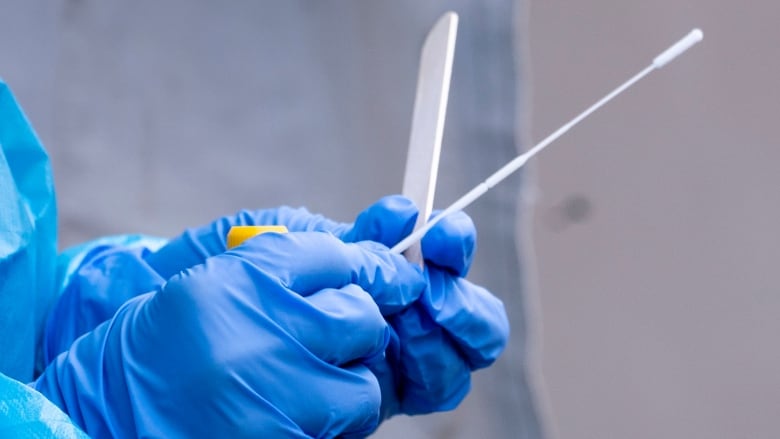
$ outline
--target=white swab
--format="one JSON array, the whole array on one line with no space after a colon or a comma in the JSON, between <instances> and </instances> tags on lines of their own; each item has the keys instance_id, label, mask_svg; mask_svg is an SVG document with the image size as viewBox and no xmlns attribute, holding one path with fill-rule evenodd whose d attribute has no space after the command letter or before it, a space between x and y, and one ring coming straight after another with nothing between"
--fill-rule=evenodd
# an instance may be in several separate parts
<instances>
[{"instance_id":1,"label":"white swab","mask_svg":"<svg viewBox=\"0 0 780 439\"><path fill-rule=\"evenodd\" d=\"M391 251L395 253L401 253L414 243L418 241L437 223L447 215L462 210L485 193L491 188L522 167L527 161L578 123L615 97L627 89L654 70L661 68L704 38L701 29L694 29L687 35L653 59L652 63L643 70L608 94L526 152L512 160L460 198L392 248Z\"/></svg>"}]
</instances>

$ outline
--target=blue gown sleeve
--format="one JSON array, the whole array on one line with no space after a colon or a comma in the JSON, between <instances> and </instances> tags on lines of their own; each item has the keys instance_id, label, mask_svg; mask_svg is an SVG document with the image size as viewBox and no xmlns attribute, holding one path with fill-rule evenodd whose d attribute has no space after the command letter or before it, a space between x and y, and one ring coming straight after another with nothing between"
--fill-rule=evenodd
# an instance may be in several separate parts
<instances>
[{"instance_id":1,"label":"blue gown sleeve","mask_svg":"<svg viewBox=\"0 0 780 439\"><path fill-rule=\"evenodd\" d=\"M41 394L32 388L0 373L0 437L11 438L70 439L88 439L87 435L73 424L68 416Z\"/></svg>"}]
</instances>

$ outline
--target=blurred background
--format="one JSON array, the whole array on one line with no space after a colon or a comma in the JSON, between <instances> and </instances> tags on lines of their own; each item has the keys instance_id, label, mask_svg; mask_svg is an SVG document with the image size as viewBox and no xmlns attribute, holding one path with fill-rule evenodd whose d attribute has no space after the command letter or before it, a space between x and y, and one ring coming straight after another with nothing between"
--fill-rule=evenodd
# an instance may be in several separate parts
<instances>
[{"instance_id":1,"label":"blurred background","mask_svg":"<svg viewBox=\"0 0 780 439\"><path fill-rule=\"evenodd\" d=\"M702 43L616 100L557 143L536 162L538 192L534 232L543 323L543 369L554 427L560 438L656 438L660 437L769 438L780 436L780 352L776 340L780 330L780 287L777 276L780 259L780 175L780 139L774 127L780 111L779 4L769 1L734 2L713 0L618 2L591 0L582 2L532 1L530 12L534 139L541 138L646 64L654 55L694 27L702 27L705 37Z\"/></svg>"},{"instance_id":2,"label":"blurred background","mask_svg":"<svg viewBox=\"0 0 780 439\"><path fill-rule=\"evenodd\" d=\"M519 236L532 239L534 257L522 261L529 287L525 307L539 377L531 370L529 390L545 427L505 437L612 438L702 437L715 438L772 438L780 436L780 347L780 289L778 283L780 204L776 166L780 159L780 144L772 126L780 113L779 5L765 0L738 3L723 0L585 1L517 1L512 11L519 56L517 123L524 141L539 140L646 65L658 53L696 26L704 29L705 41L612 102L544 152L525 175ZM0 76L8 81L51 153L58 190L62 247L110 233L142 232L168 236L251 203L303 205L345 221L381 195L399 191L416 73L416 51L424 31L440 11L421 4L410 34L401 38L389 23L412 20L391 8L361 25L375 30L359 41L338 36L366 29L321 28L313 21L265 30L254 22L263 8L250 1L215 15L214 2L151 1L7 0L0 9ZM269 59L256 60L255 42L277 39L279 50L270 56L276 71L301 77L300 96L320 96L338 88L348 89L355 108L305 108L305 99L266 102L280 114L251 113L255 92L274 97L274 84L254 79ZM512 155L481 163L454 162L446 148L459 139L446 134L440 185L455 187L451 196L438 197L441 207ZM277 130L289 132L291 116L326 140L321 149L309 148L303 157L291 143L253 151ZM286 53L301 33L315 40L325 33L344 47L342 58L324 58L319 51ZM489 17L462 20L456 64L471 65L458 54L481 51L479 36ZM370 89L349 86L371 77L376 86L408 90L378 110L369 103L377 98ZM337 73L311 82L288 58L319 60ZM355 162L373 166L341 168L329 141L368 145L351 153ZM468 114L454 110L461 101L456 65L448 125L468 123ZM343 111L362 113L363 120L337 124L328 116ZM350 50L373 54L372 63L350 68ZM392 37L408 57L400 61L383 52ZM348 193L354 181L371 181L376 192ZM382 131L362 132L361 123L387 119ZM391 150L371 147L375 138L404 147ZM324 2L310 4L319 15L335 14ZM255 164L267 159L263 176L254 174ZM517 179L500 190L510 194L520 186ZM231 105L203 109L204 103L225 101ZM461 178L471 165L480 167L467 179ZM223 54L219 45L230 45L232 56ZM262 116L262 131L250 122ZM476 219L485 228L490 214ZM208 65L191 63L207 55ZM475 217L489 206L475 205ZM306 183L305 191L286 182ZM468 2L451 2L454 11ZM355 6L355 15L370 6Z\"/></svg>"}]
</instances>

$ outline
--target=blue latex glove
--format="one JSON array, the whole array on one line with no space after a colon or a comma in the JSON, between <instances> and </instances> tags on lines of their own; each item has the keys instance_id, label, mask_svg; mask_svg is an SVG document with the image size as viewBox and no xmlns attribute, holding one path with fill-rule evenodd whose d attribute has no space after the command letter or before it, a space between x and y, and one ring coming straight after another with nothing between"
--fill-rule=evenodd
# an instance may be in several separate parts
<instances>
[{"instance_id":1,"label":"blue latex glove","mask_svg":"<svg viewBox=\"0 0 780 439\"><path fill-rule=\"evenodd\" d=\"M101 323L111 318L121 305L140 294L155 290L166 281L146 263L143 258L164 244L164 240L140 235L121 235L101 238L66 250L57 257L57 284L62 293L49 314L45 328L42 347L42 362L46 366L60 353L65 351L80 336L94 329Z\"/></svg>"},{"instance_id":2,"label":"blue latex glove","mask_svg":"<svg viewBox=\"0 0 780 439\"><path fill-rule=\"evenodd\" d=\"M220 218L207 225L187 230L157 251L145 257L145 261L162 277L166 279L184 269L203 262L209 257L223 253L226 249L226 240L228 232L233 225L285 225L290 232L303 231L322 231L330 233L347 242L355 242L371 240L388 245L409 234L413 228L417 215L417 210L409 199L399 196L389 196L381 199L361 213L353 224L335 222L321 215L309 213L305 208L292 208L284 206L276 209L254 210L241 210L237 214Z\"/></svg>"},{"instance_id":3,"label":"blue latex glove","mask_svg":"<svg viewBox=\"0 0 780 439\"><path fill-rule=\"evenodd\" d=\"M381 380L383 397L382 420L397 413L416 414L453 409L464 398L470 388L470 371L490 365L504 349L508 338L509 326L502 303L484 289L465 280L472 260L476 243L476 231L470 218L465 213L456 213L438 223L425 237L422 244L425 257L428 286L421 298L408 309L398 314L408 304L390 297L381 298L377 302L392 327L392 341L387 352L387 361L372 364L372 370ZM162 283L163 279L225 251L227 232L232 225L259 225L284 224L292 231L318 230L330 232L345 241L374 240L391 247L411 232L418 212L410 200L400 196L389 196L380 200L359 215L354 224L337 223L302 209L281 208L256 211L242 211L235 215L221 218L205 226L188 230L155 252L137 248L113 247L102 248L86 259L65 291L57 308L63 307L64 312L55 312L56 323L49 322L48 345L54 353L64 350L74 340L66 334L81 334L92 327L83 327L83 322L101 321L96 316L111 315L124 300ZM80 331L57 331L57 327L80 325ZM87 301L90 306L79 306Z\"/></svg>"},{"instance_id":4,"label":"blue latex glove","mask_svg":"<svg viewBox=\"0 0 780 439\"><path fill-rule=\"evenodd\" d=\"M400 303L379 305L394 331L386 362L374 364L372 368L382 384L383 396L382 419L401 413L419 414L454 409L469 392L471 371L491 365L505 348L509 332L509 325L502 302L486 290L465 280L472 261L476 245L476 228L466 213L458 212L445 218L426 234L422 242L428 286L421 299L405 311ZM338 223L300 209L283 208L275 210L243 211L236 215L222 218L206 226L189 230L145 260L164 276L224 251L228 229L234 225L286 224L290 230L325 230L348 242L371 240L391 247L411 232L419 212L410 200L401 196L387 196L360 213L354 224Z\"/></svg>"},{"instance_id":5,"label":"blue latex glove","mask_svg":"<svg viewBox=\"0 0 780 439\"><path fill-rule=\"evenodd\" d=\"M379 310L385 297L406 305L417 299L426 282L418 269L375 243L345 244L326 233L263 234L232 250L213 257L174 276L158 291L139 296L125 303L112 318L73 343L70 349L57 357L33 386L66 412L85 432L96 437L333 437L339 435L364 435L377 427L380 408L380 386L365 364L381 363L391 333Z\"/></svg>"},{"instance_id":6,"label":"blue latex glove","mask_svg":"<svg viewBox=\"0 0 780 439\"><path fill-rule=\"evenodd\" d=\"M493 363L505 348L509 333L509 325L503 303L483 288L469 282L465 278L470 268L476 245L476 230L471 219L464 212L457 212L443 219L426 234L422 241L427 287L421 298L411 306L387 318L394 332L387 354L387 360L371 369L379 377L383 392L382 419L401 413L413 415L454 409L470 390L471 371L486 367ZM386 245L393 246L409 233L402 220L388 221L387 209L375 209L365 211L349 232L364 239L371 239L375 236ZM404 203L394 203L395 213L403 218L414 218L417 211L413 206L399 209Z\"/></svg>"},{"instance_id":7,"label":"blue latex glove","mask_svg":"<svg viewBox=\"0 0 780 439\"><path fill-rule=\"evenodd\" d=\"M138 295L158 288L170 277L188 268L202 263L208 258L225 252L227 231L234 225L284 225L291 231L323 231L331 233L348 242L371 240L390 242L405 231L411 231L416 217L416 210L409 200L401 197L386 197L370 207L359 216L354 225L337 223L301 208L284 207L253 211L243 210L234 215L223 217L205 226L189 229L160 248L162 244L153 238L134 235L103 238L69 250L59 256L57 269L61 293L48 318L42 350L45 365L67 349L77 338L111 317L124 302ZM389 297L379 299L384 314L396 312L407 304ZM390 239L382 239L386 229L392 235Z\"/></svg>"}]
</instances>

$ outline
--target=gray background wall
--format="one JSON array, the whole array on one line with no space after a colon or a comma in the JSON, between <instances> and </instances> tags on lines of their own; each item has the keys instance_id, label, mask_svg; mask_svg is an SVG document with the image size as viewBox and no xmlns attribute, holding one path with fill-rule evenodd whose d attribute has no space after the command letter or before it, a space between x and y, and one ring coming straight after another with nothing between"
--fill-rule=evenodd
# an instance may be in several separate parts
<instances>
[{"instance_id":1,"label":"gray background wall","mask_svg":"<svg viewBox=\"0 0 780 439\"><path fill-rule=\"evenodd\" d=\"M780 261L779 137L776 132L780 106L779 5L771 1L564 1L532 1L531 14L534 139L540 139L642 67L661 50L698 25L706 36L701 44L618 99L557 143L537 162L538 190L535 232L543 327L543 369L555 428L560 438L775 438L780 436L780 287L777 274Z\"/></svg>"}]
</instances>

